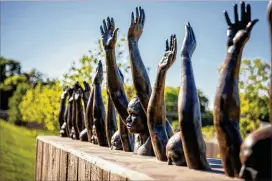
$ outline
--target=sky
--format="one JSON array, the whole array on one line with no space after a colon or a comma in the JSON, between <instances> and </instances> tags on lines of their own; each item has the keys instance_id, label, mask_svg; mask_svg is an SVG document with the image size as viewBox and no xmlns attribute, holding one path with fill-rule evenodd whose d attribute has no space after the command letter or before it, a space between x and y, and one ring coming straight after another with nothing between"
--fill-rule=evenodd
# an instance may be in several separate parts
<instances>
[{"instance_id":1,"label":"sky","mask_svg":"<svg viewBox=\"0 0 272 181\"><path fill-rule=\"evenodd\" d=\"M171 34L176 34L178 43L178 51L176 61L168 71L166 81L167 86L179 87L181 80L181 62L180 51L184 35L184 27L187 21L189 21L194 31L196 38L197 46L192 58L192 64L197 88L201 89L208 98L210 102L209 106L212 108L219 77L218 68L224 61L226 54L226 33L227 25L223 14L223 10L227 10L231 19L233 19L233 4L240 1L197 1L125 1L61 1L57 2L51 1L44 2L38 1L27 1L23 2L15 1L0 1L1 9L0 13L1 17L1 40L0 53L3 57L20 61L24 72L35 68L52 78L62 78L62 75L68 71L73 61L78 62L82 55L88 55L88 51L93 48L97 40L101 38L100 27L102 20L108 16L113 17L116 25L119 29L119 36L122 35L126 36L130 23L131 13L137 6L141 6L145 10L146 18L144 31L139 41L139 47L141 55L145 65L151 68L149 74L152 85L154 84L158 64L164 53L165 49L165 40L169 38ZM267 1L259 1L257 2L250 2L252 11L252 19L258 18L259 22L255 26L252 31L250 39L244 49L242 59L252 59L259 58L270 63L270 48L268 26L266 15Z\"/></svg>"}]
</instances>

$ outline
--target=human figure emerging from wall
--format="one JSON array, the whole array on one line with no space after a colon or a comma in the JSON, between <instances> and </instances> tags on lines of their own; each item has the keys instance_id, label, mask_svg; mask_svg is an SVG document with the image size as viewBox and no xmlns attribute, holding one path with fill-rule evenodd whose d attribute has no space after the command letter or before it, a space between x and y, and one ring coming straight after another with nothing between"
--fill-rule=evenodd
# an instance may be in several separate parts
<instances>
[{"instance_id":1,"label":"human figure emerging from wall","mask_svg":"<svg viewBox=\"0 0 272 181\"><path fill-rule=\"evenodd\" d=\"M132 18L131 23L128 34L129 47L131 62L131 66L133 78L134 85L136 90L137 97L133 98L129 103L126 96L121 78L116 64L115 55L115 45L117 37L117 33L118 29L115 29L115 26L113 18L107 18L107 24L105 20L103 22L103 26L100 27L102 35L103 44L106 54L106 61L107 79L110 96L115 106L117 111L121 118L123 125L127 126L130 133L136 133L135 139L135 143L127 142L129 146L129 150L133 151L131 148L135 146L134 152L141 155L154 155L152 148L148 129L146 115L147 106L151 92L151 87L149 79L144 65L141 59L138 47L138 41L142 33L144 24L145 18L144 10L140 8L136 8L136 18L134 21L134 13L132 13ZM168 136L169 137L173 136L173 132L170 125L168 121L166 121L166 125Z\"/></svg>"},{"instance_id":2,"label":"human figure emerging from wall","mask_svg":"<svg viewBox=\"0 0 272 181\"><path fill-rule=\"evenodd\" d=\"M239 90L238 88L240 64L242 55L243 49L250 36L251 30L258 20L257 19L251 20L251 8L249 4L246 7L244 2L241 2L241 17L239 21L238 14L238 8L236 3L234 6L234 22L232 23L226 11L224 12L226 20L228 26L227 33L227 53L224 64L222 71L221 69L219 84L217 88L215 100L214 105L214 124L217 135L223 165L225 174L231 177L238 177L241 167L241 163L239 158L240 148L242 141L239 128L240 110Z\"/></svg>"}]
</instances>

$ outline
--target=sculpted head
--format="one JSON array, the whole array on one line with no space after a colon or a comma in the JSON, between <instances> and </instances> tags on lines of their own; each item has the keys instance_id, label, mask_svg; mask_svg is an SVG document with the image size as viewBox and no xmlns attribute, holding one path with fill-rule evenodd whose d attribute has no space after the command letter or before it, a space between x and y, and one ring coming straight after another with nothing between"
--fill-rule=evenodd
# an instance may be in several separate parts
<instances>
[{"instance_id":1,"label":"sculpted head","mask_svg":"<svg viewBox=\"0 0 272 181\"><path fill-rule=\"evenodd\" d=\"M181 133L179 132L177 133L176 133L169 139L167 144L166 147L166 155L168 159L168 163L169 165L186 166L186 162L183 150L181 138Z\"/></svg>"},{"instance_id":2,"label":"sculpted head","mask_svg":"<svg viewBox=\"0 0 272 181\"><path fill-rule=\"evenodd\" d=\"M242 165L239 176L244 179L247 180L271 180L271 168L272 160L271 162L272 148L271 150L272 144L272 126L270 125L269 125L255 131L248 135L241 146L240 153L240 158Z\"/></svg>"},{"instance_id":3,"label":"sculpted head","mask_svg":"<svg viewBox=\"0 0 272 181\"><path fill-rule=\"evenodd\" d=\"M118 131L116 131L113 135L111 139L111 149L114 150L122 150L122 146L120 132Z\"/></svg>"},{"instance_id":4,"label":"sculpted head","mask_svg":"<svg viewBox=\"0 0 272 181\"><path fill-rule=\"evenodd\" d=\"M138 97L136 96L129 102L128 106L127 111L129 115L126 120L127 124L128 131L131 133L141 133L145 132L148 128L147 127L147 119L144 111L140 103L140 101Z\"/></svg>"}]
</instances>

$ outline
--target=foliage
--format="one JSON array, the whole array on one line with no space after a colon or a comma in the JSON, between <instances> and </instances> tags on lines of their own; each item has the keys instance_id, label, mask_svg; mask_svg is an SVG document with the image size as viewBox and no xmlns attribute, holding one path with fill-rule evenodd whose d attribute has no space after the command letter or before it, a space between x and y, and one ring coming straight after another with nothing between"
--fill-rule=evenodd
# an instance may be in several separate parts
<instances>
[{"instance_id":1,"label":"foliage","mask_svg":"<svg viewBox=\"0 0 272 181\"><path fill-rule=\"evenodd\" d=\"M40 83L36 86L28 90L23 98L21 104L20 102L19 109L20 111L22 116L22 120L26 122L35 122L43 124L46 129L54 131L58 128L58 116L60 100L60 96L62 91L62 87L61 87L59 82L57 80L55 83L51 83L46 85L43 85Z\"/></svg>"},{"instance_id":2,"label":"foliage","mask_svg":"<svg viewBox=\"0 0 272 181\"><path fill-rule=\"evenodd\" d=\"M0 109L6 110L7 108L8 110L8 99L13 95L11 94L15 91L14 87L8 87L14 89L3 89L6 87L2 85L6 80L9 77L15 76L20 74L21 72L21 66L19 62L13 60L5 59L4 57L0 57L0 93L1 97L0 104Z\"/></svg>"},{"instance_id":3,"label":"foliage","mask_svg":"<svg viewBox=\"0 0 272 181\"><path fill-rule=\"evenodd\" d=\"M240 71L240 79L239 84L240 92L241 112L240 127L242 136L245 137L249 133L255 130L259 127L260 121L269 122L269 88L268 83L270 72L270 65L267 63L258 59L254 60L243 60L242 65Z\"/></svg>"},{"instance_id":4,"label":"foliage","mask_svg":"<svg viewBox=\"0 0 272 181\"><path fill-rule=\"evenodd\" d=\"M11 181L18 180L33 180L34 178L35 163L36 141L36 136L41 135L57 135L56 133L47 131L37 130L31 130L21 127L13 125L0 119L0 144L1 142L0 151L0 159L1 157L0 165L0 180Z\"/></svg>"},{"instance_id":5,"label":"foliage","mask_svg":"<svg viewBox=\"0 0 272 181\"><path fill-rule=\"evenodd\" d=\"M165 97L166 109L167 113L171 113L171 115L177 115L173 118L175 119L178 119L178 97L180 88L178 87L176 88L170 87L169 86L165 88ZM212 113L209 109L209 101L208 99L201 90L198 89L197 91L198 93L200 105L201 114L202 118L202 126L211 125L213 124L213 120Z\"/></svg>"},{"instance_id":6,"label":"foliage","mask_svg":"<svg viewBox=\"0 0 272 181\"><path fill-rule=\"evenodd\" d=\"M202 134L205 140L205 141L213 139L216 135L214 134L216 133L213 125L209 126L206 126L202 127Z\"/></svg>"},{"instance_id":7,"label":"foliage","mask_svg":"<svg viewBox=\"0 0 272 181\"><path fill-rule=\"evenodd\" d=\"M19 109L19 105L21 102L26 92L30 87L31 86L27 83L21 83L17 86L16 90L13 94L13 95L9 100L9 108L8 113L9 115L8 120L13 123L18 124L22 124L21 113Z\"/></svg>"}]
</instances>

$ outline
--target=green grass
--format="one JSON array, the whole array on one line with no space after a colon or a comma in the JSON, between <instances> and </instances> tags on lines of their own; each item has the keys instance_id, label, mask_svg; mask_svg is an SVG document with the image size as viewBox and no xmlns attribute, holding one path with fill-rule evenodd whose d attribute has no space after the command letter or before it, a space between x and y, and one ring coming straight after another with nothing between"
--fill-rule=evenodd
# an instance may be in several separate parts
<instances>
[{"instance_id":1,"label":"green grass","mask_svg":"<svg viewBox=\"0 0 272 181\"><path fill-rule=\"evenodd\" d=\"M46 131L38 130L31 130L23 127L19 127L12 124L6 122L0 119L0 180L7 181L34 180L34 174L36 155L36 136L41 135L53 135L54 133Z\"/></svg>"}]
</instances>

